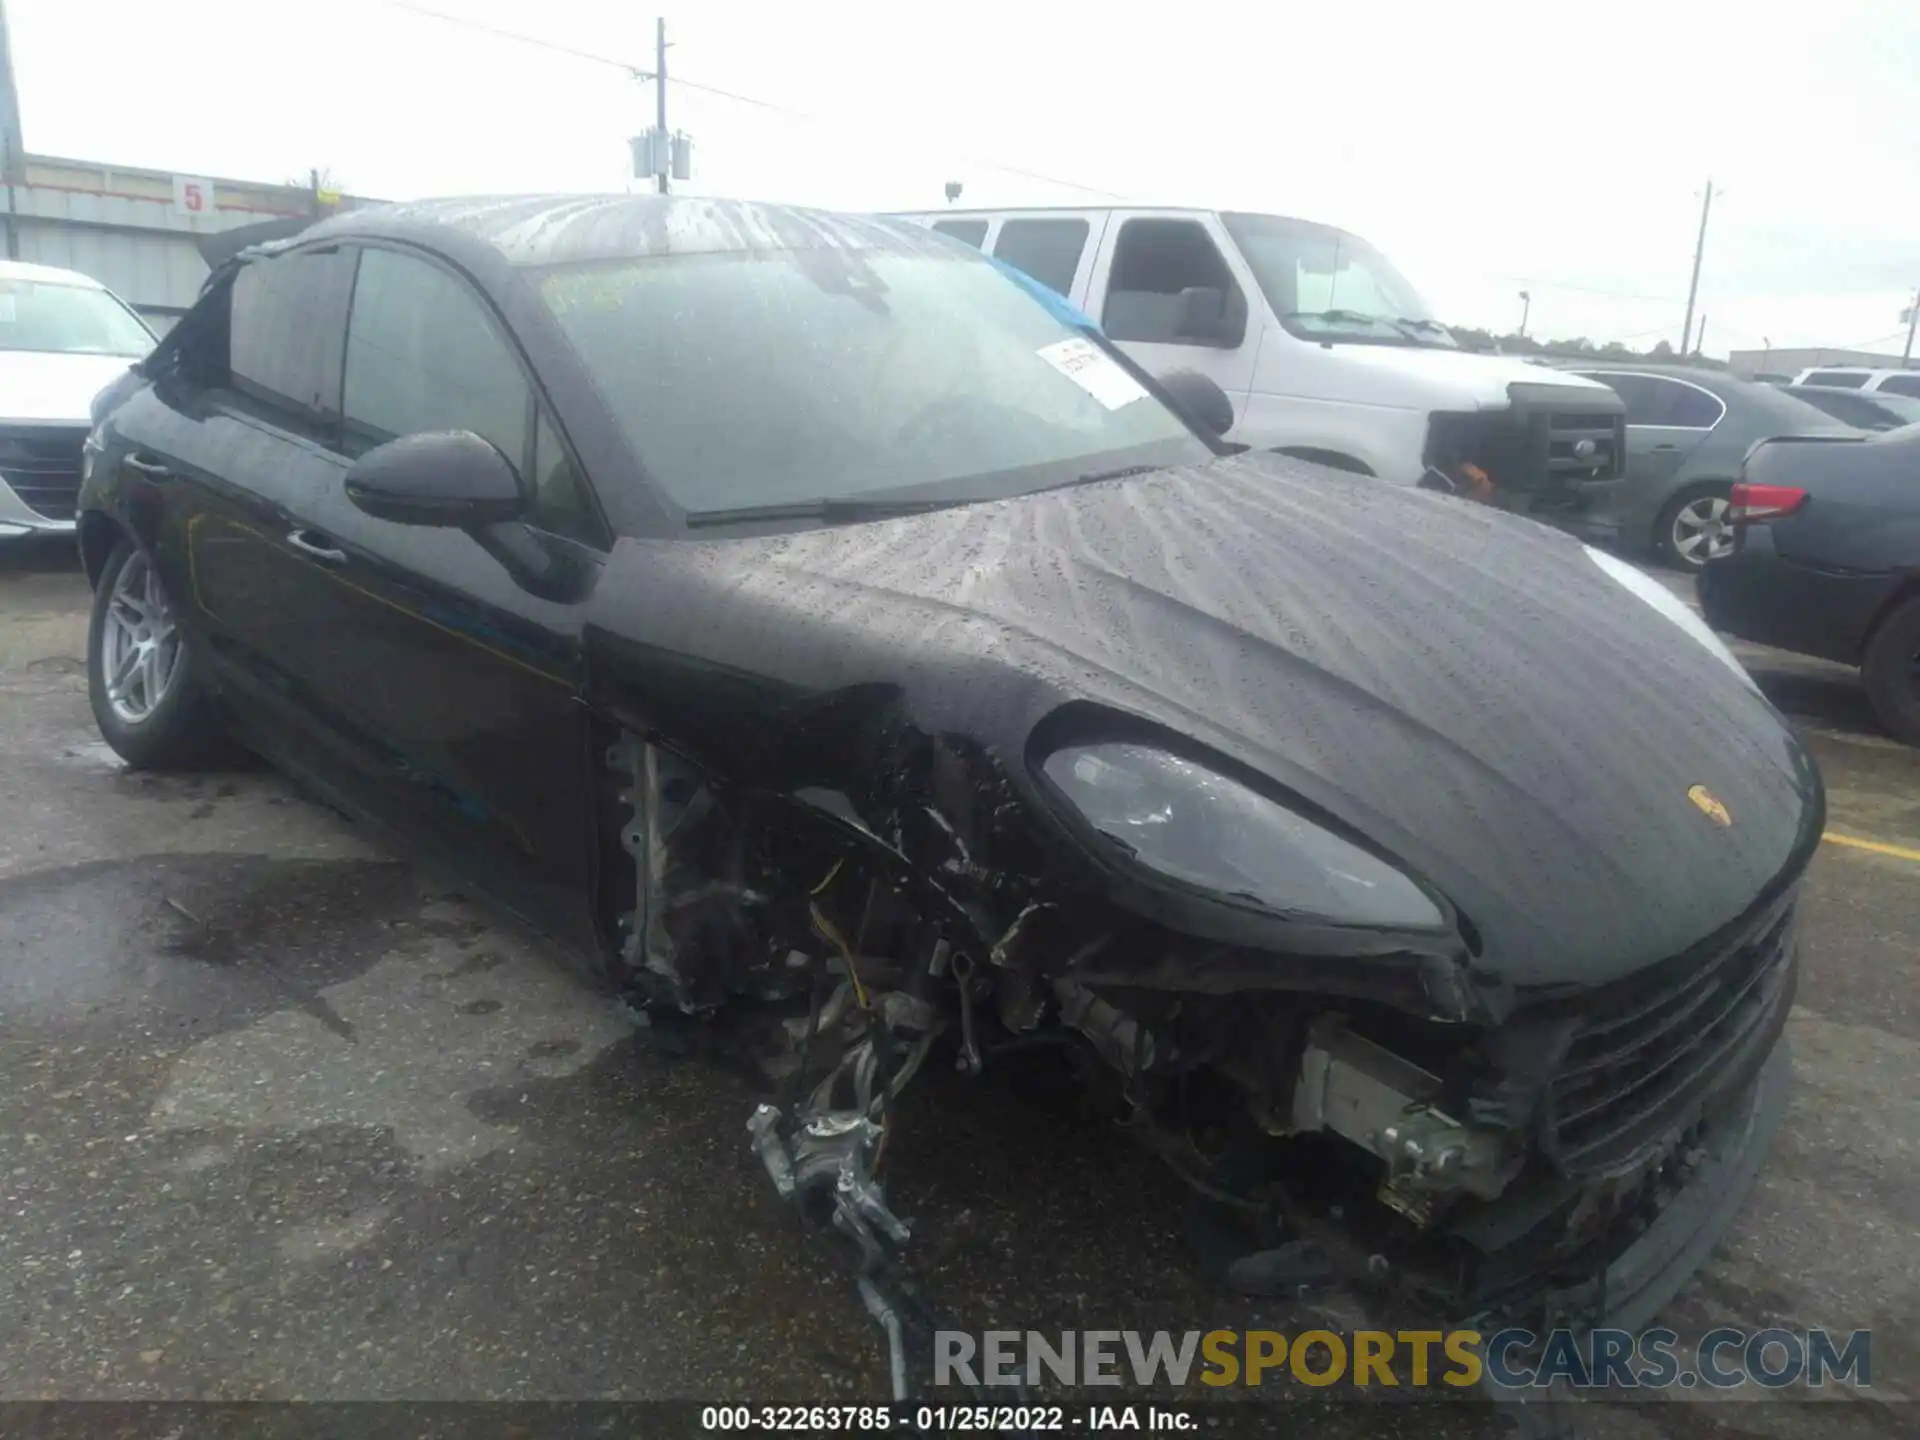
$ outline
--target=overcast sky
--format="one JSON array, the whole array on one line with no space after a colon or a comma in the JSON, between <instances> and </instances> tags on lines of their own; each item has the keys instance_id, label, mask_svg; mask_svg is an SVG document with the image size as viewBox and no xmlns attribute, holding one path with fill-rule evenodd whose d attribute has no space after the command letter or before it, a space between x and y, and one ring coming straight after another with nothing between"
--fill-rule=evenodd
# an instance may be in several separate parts
<instances>
[{"instance_id":1,"label":"overcast sky","mask_svg":"<svg viewBox=\"0 0 1920 1440\"><path fill-rule=\"evenodd\" d=\"M1530 288L1534 335L1677 342L1704 181L1717 183L1701 288L1708 348L1865 343L1899 352L1902 308L1920 282L1920 0L1830 0L1787 7L1700 0L1335 0L1329 4L1105 6L971 0L963 5L669 3L671 124L696 138L692 191L857 209L937 207L948 179L965 185L963 204L1164 202L1272 211L1347 225L1385 249L1447 320L1511 330ZM387 0L6 0L28 150L205 175L281 181L325 165L354 193L390 198L474 192L626 189L627 138L652 122L653 90L619 69L424 17ZM656 11L632 0L419 0L420 6L647 67ZM717 86L761 105L689 88Z\"/></svg>"}]
</instances>

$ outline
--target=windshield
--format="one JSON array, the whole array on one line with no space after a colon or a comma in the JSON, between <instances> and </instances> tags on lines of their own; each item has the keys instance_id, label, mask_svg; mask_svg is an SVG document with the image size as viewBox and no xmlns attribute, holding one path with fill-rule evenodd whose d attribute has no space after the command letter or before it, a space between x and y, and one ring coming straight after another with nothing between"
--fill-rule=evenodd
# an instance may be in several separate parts
<instances>
[{"instance_id":1,"label":"windshield","mask_svg":"<svg viewBox=\"0 0 1920 1440\"><path fill-rule=\"evenodd\" d=\"M135 315L107 292L91 287L35 280L0 279L0 350L92 354L135 357L146 355L155 341Z\"/></svg>"},{"instance_id":2,"label":"windshield","mask_svg":"<svg viewBox=\"0 0 1920 1440\"><path fill-rule=\"evenodd\" d=\"M862 245L661 255L550 269L537 281L545 301L588 366L642 464L674 502L692 513L858 497L997 498L1116 469L1192 462L1213 453L1099 346L978 254L921 232L895 239L880 231Z\"/></svg>"},{"instance_id":3,"label":"windshield","mask_svg":"<svg viewBox=\"0 0 1920 1440\"><path fill-rule=\"evenodd\" d=\"M1290 332L1314 340L1333 338L1376 343L1456 348L1456 342L1409 283L1380 252L1358 237L1329 226L1279 216L1239 213L1222 217L1273 311Z\"/></svg>"}]
</instances>

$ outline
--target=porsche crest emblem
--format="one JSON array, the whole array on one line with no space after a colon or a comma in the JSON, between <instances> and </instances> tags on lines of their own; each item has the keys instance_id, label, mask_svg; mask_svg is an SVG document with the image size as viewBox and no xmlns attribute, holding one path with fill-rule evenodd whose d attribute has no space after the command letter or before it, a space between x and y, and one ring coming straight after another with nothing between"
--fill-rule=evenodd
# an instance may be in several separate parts
<instances>
[{"instance_id":1,"label":"porsche crest emblem","mask_svg":"<svg viewBox=\"0 0 1920 1440\"><path fill-rule=\"evenodd\" d=\"M1696 784L1690 788L1687 794L1690 801L1703 813L1717 825L1723 828L1730 827L1732 820L1730 813L1724 804L1703 785Z\"/></svg>"}]
</instances>

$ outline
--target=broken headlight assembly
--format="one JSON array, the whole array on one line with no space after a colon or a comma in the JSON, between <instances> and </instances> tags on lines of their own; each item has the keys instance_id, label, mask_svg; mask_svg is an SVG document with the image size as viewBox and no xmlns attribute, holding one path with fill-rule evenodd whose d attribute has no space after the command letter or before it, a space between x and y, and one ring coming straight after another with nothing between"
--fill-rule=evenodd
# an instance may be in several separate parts
<instances>
[{"instance_id":1,"label":"broken headlight assembly","mask_svg":"<svg viewBox=\"0 0 1920 1440\"><path fill-rule=\"evenodd\" d=\"M1040 768L1087 825L1120 848L1129 861L1159 876L1231 901L1249 902L1285 917L1335 925L1442 931L1450 924L1440 905L1413 879L1379 857L1244 784L1192 760L1149 745L1126 741L1065 746L1050 753Z\"/></svg>"}]
</instances>

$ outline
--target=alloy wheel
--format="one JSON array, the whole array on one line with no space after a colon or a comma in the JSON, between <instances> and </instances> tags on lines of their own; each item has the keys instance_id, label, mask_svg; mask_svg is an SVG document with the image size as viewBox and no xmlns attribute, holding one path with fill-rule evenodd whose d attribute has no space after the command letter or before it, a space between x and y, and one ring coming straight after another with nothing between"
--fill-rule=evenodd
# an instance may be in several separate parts
<instances>
[{"instance_id":1,"label":"alloy wheel","mask_svg":"<svg viewBox=\"0 0 1920 1440\"><path fill-rule=\"evenodd\" d=\"M180 639L174 615L157 571L144 553L136 550L130 555L116 576L101 631L101 664L107 699L115 715L126 724L138 724L149 718L169 693L179 670Z\"/></svg>"},{"instance_id":2,"label":"alloy wheel","mask_svg":"<svg viewBox=\"0 0 1920 1440\"><path fill-rule=\"evenodd\" d=\"M1733 530L1727 520L1728 502L1724 496L1702 495L1690 500L1675 513L1671 534L1673 549L1688 565L1699 566L1712 559L1723 558L1733 552Z\"/></svg>"}]
</instances>

